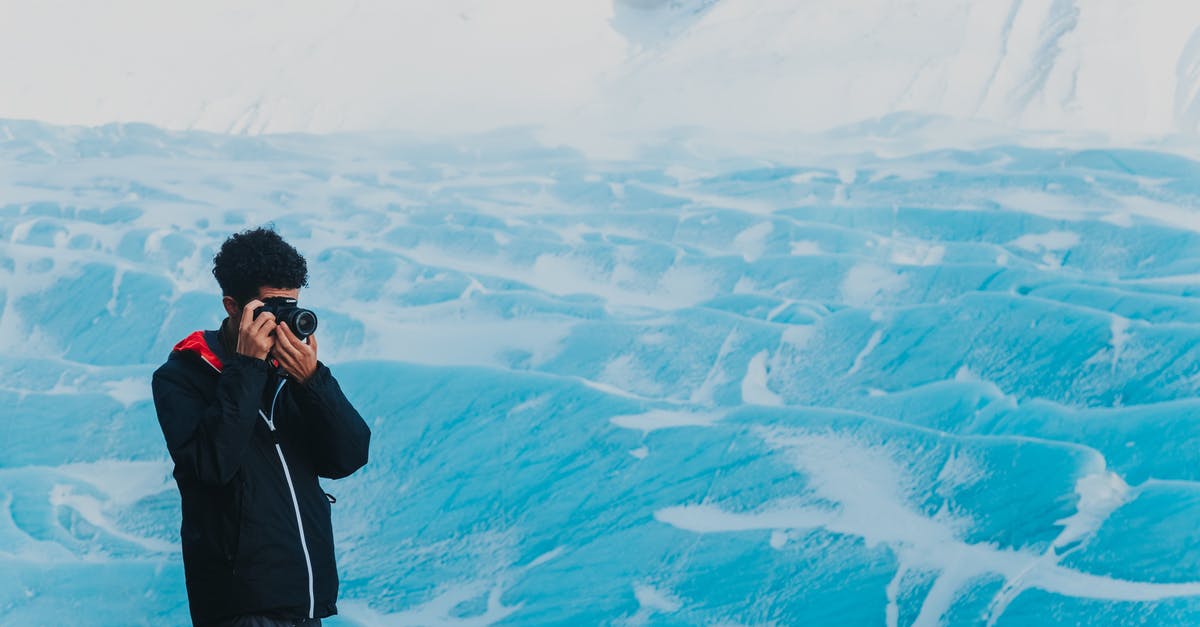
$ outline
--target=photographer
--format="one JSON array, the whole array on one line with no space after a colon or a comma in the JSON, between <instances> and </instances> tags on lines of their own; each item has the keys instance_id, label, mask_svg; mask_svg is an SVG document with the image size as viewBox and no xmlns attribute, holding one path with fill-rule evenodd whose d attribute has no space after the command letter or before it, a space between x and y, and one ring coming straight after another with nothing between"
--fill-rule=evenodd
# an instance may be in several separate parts
<instances>
[{"instance_id":1,"label":"photographer","mask_svg":"<svg viewBox=\"0 0 1200 627\"><path fill-rule=\"evenodd\" d=\"M338 585L330 512L332 498L323 491L317 477L336 479L350 475L367 462L370 430L325 365L317 359L316 315L295 305L301 288L308 284L305 258L273 231L260 228L229 236L215 257L213 272L222 290L226 317L219 330L197 331L178 343L168 359L153 375L153 397L182 499L181 539L191 617L196 625L247 626L320 625L320 618L335 614Z\"/></svg>"}]
</instances>

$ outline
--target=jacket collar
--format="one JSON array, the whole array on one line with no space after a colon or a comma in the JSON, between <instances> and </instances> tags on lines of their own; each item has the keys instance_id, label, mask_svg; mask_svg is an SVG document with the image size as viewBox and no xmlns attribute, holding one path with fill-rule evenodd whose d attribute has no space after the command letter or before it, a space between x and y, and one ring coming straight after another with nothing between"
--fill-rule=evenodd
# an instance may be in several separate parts
<instances>
[{"instance_id":1,"label":"jacket collar","mask_svg":"<svg viewBox=\"0 0 1200 627\"><path fill-rule=\"evenodd\" d=\"M190 352L195 354L218 373L222 372L227 359L226 353L220 342L218 331L212 330L205 331L195 331L175 345L173 352Z\"/></svg>"}]
</instances>

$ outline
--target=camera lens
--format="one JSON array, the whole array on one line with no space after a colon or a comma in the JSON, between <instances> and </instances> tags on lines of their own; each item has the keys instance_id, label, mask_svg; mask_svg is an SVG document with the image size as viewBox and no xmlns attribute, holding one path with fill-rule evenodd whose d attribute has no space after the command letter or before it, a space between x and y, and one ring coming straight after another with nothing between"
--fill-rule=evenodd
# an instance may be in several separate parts
<instances>
[{"instance_id":1,"label":"camera lens","mask_svg":"<svg viewBox=\"0 0 1200 627\"><path fill-rule=\"evenodd\" d=\"M317 317L312 311L306 310L300 310L295 316L293 322L293 326L296 333L301 337L306 337L314 333L317 328Z\"/></svg>"}]
</instances>

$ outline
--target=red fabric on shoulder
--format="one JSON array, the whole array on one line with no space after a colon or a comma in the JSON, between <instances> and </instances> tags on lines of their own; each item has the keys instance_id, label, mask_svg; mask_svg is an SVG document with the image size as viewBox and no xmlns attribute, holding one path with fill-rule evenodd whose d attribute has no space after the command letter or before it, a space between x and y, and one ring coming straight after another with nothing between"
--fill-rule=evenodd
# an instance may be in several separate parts
<instances>
[{"instance_id":1,"label":"red fabric on shoulder","mask_svg":"<svg viewBox=\"0 0 1200 627\"><path fill-rule=\"evenodd\" d=\"M175 345L173 351L181 351L194 352L217 372L220 373L223 369L223 365L216 355L211 349L204 338L205 331L196 331L185 338Z\"/></svg>"}]
</instances>

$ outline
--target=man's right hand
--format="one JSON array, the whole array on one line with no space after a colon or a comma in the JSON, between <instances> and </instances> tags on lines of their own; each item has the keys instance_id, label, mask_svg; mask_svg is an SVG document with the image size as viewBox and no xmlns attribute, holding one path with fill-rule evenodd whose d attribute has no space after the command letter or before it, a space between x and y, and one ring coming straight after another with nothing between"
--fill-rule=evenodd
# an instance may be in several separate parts
<instances>
[{"instance_id":1,"label":"man's right hand","mask_svg":"<svg viewBox=\"0 0 1200 627\"><path fill-rule=\"evenodd\" d=\"M236 349L238 353L257 359L265 359L273 348L275 340L274 332L276 325L274 314L265 311L255 319L254 311L265 304L261 300L255 299L246 304L242 312Z\"/></svg>"}]
</instances>

